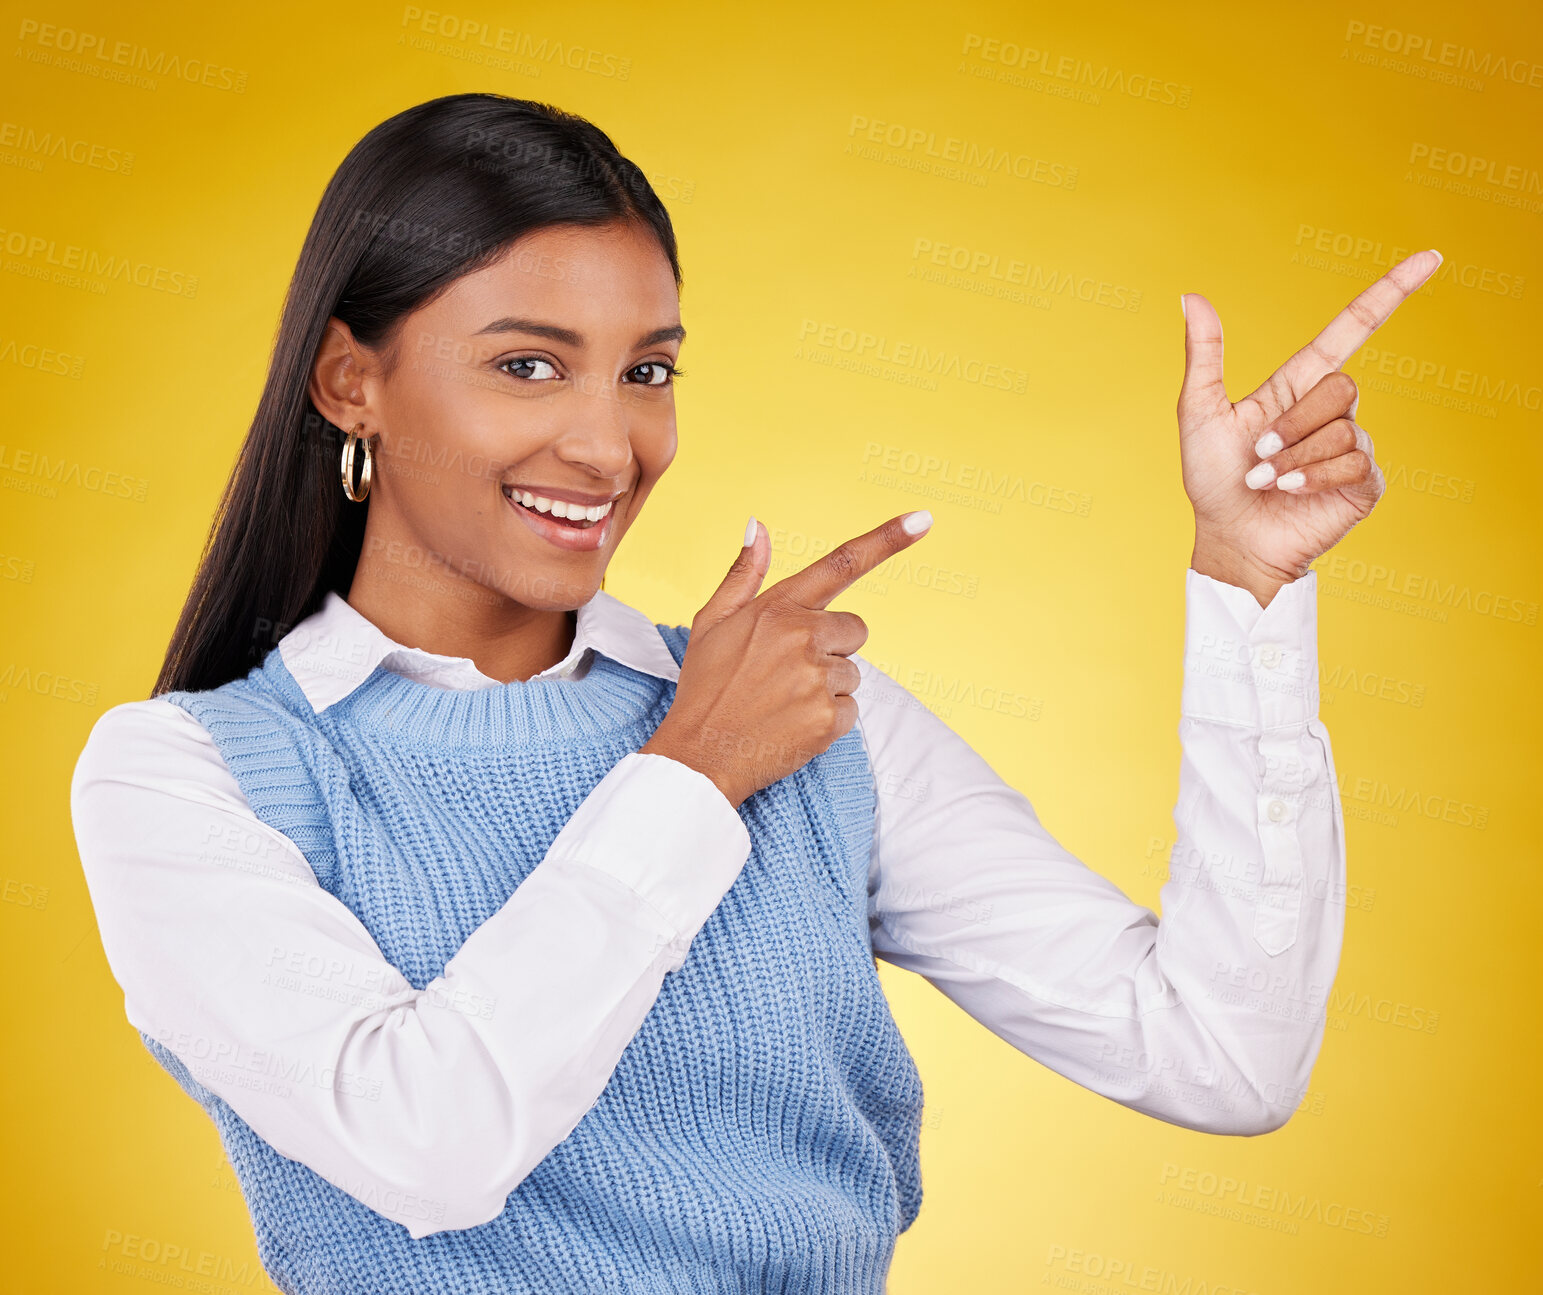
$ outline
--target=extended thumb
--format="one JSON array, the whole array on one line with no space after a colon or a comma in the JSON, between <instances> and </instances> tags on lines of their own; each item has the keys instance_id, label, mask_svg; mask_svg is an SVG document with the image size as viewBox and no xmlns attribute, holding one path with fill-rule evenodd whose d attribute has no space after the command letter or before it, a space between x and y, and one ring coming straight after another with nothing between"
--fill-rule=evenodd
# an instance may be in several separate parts
<instances>
[{"instance_id":1,"label":"extended thumb","mask_svg":"<svg viewBox=\"0 0 1543 1295\"><path fill-rule=\"evenodd\" d=\"M1218 398L1225 401L1225 385L1223 375L1223 332L1219 315L1208 299L1197 293L1180 294L1185 326L1185 370L1180 396L1180 404L1208 406L1215 403Z\"/></svg>"},{"instance_id":2,"label":"extended thumb","mask_svg":"<svg viewBox=\"0 0 1543 1295\"><path fill-rule=\"evenodd\" d=\"M744 544L722 581L696 619L704 626L717 623L752 601L758 592L766 571L761 559L761 526L752 515L747 524Z\"/></svg>"}]
</instances>

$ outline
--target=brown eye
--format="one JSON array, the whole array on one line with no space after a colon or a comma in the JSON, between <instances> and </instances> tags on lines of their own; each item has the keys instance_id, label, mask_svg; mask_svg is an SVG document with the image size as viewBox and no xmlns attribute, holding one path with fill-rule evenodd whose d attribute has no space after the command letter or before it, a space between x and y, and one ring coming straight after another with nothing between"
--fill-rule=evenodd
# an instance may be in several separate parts
<instances>
[{"instance_id":1,"label":"brown eye","mask_svg":"<svg viewBox=\"0 0 1543 1295\"><path fill-rule=\"evenodd\" d=\"M556 376L555 367L548 361L537 357L518 357L502 362L498 367L512 376L525 380L540 381ZM543 366L548 372L531 372Z\"/></svg>"},{"instance_id":2,"label":"brown eye","mask_svg":"<svg viewBox=\"0 0 1543 1295\"><path fill-rule=\"evenodd\" d=\"M633 375L643 375L634 379L638 384L660 386L669 384L679 372L670 364L663 362L647 362L633 368L630 372Z\"/></svg>"}]
</instances>

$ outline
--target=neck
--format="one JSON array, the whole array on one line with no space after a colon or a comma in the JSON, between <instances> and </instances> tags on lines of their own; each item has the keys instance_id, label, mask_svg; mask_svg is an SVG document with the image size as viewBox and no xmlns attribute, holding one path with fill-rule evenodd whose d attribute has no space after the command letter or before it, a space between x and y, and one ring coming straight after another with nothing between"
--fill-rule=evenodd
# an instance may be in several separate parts
<instances>
[{"instance_id":1,"label":"neck","mask_svg":"<svg viewBox=\"0 0 1543 1295\"><path fill-rule=\"evenodd\" d=\"M530 608L457 574L441 564L426 565L414 573L412 584L404 588L401 567L371 559L367 545L346 595L347 602L396 643L439 654L470 658L481 673L502 683L526 681L564 659L572 648L577 624L576 610Z\"/></svg>"}]
</instances>

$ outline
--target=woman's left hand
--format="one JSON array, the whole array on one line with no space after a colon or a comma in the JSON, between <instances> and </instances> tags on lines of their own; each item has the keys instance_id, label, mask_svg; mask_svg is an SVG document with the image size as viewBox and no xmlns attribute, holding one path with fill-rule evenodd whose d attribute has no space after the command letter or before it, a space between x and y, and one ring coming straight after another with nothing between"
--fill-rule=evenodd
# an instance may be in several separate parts
<instances>
[{"instance_id":1,"label":"woman's left hand","mask_svg":"<svg viewBox=\"0 0 1543 1295\"><path fill-rule=\"evenodd\" d=\"M1425 251L1406 258L1355 298L1317 337L1290 358L1253 393L1232 405L1224 387L1222 325L1214 307L1200 294L1184 294L1186 367L1178 405L1182 476L1196 516L1196 569L1250 589L1265 605L1280 586L1304 576L1313 562L1370 513L1386 488L1369 435L1354 422L1358 395L1356 383L1340 369L1395 309L1433 274L1442 261L1438 252Z\"/></svg>"}]
</instances>

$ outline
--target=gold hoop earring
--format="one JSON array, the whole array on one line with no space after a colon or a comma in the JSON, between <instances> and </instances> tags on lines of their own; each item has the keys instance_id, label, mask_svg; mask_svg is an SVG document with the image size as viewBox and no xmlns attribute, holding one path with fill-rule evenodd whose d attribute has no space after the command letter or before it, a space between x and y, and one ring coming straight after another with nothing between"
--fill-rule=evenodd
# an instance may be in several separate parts
<instances>
[{"instance_id":1,"label":"gold hoop earring","mask_svg":"<svg viewBox=\"0 0 1543 1295\"><path fill-rule=\"evenodd\" d=\"M363 502L368 495L371 486L373 470L372 437L361 438L359 432L364 426L362 422L347 434L341 457L341 475L344 492L348 499L354 502ZM354 465L357 445L362 438L364 445L363 468L357 493L353 485Z\"/></svg>"}]
</instances>

